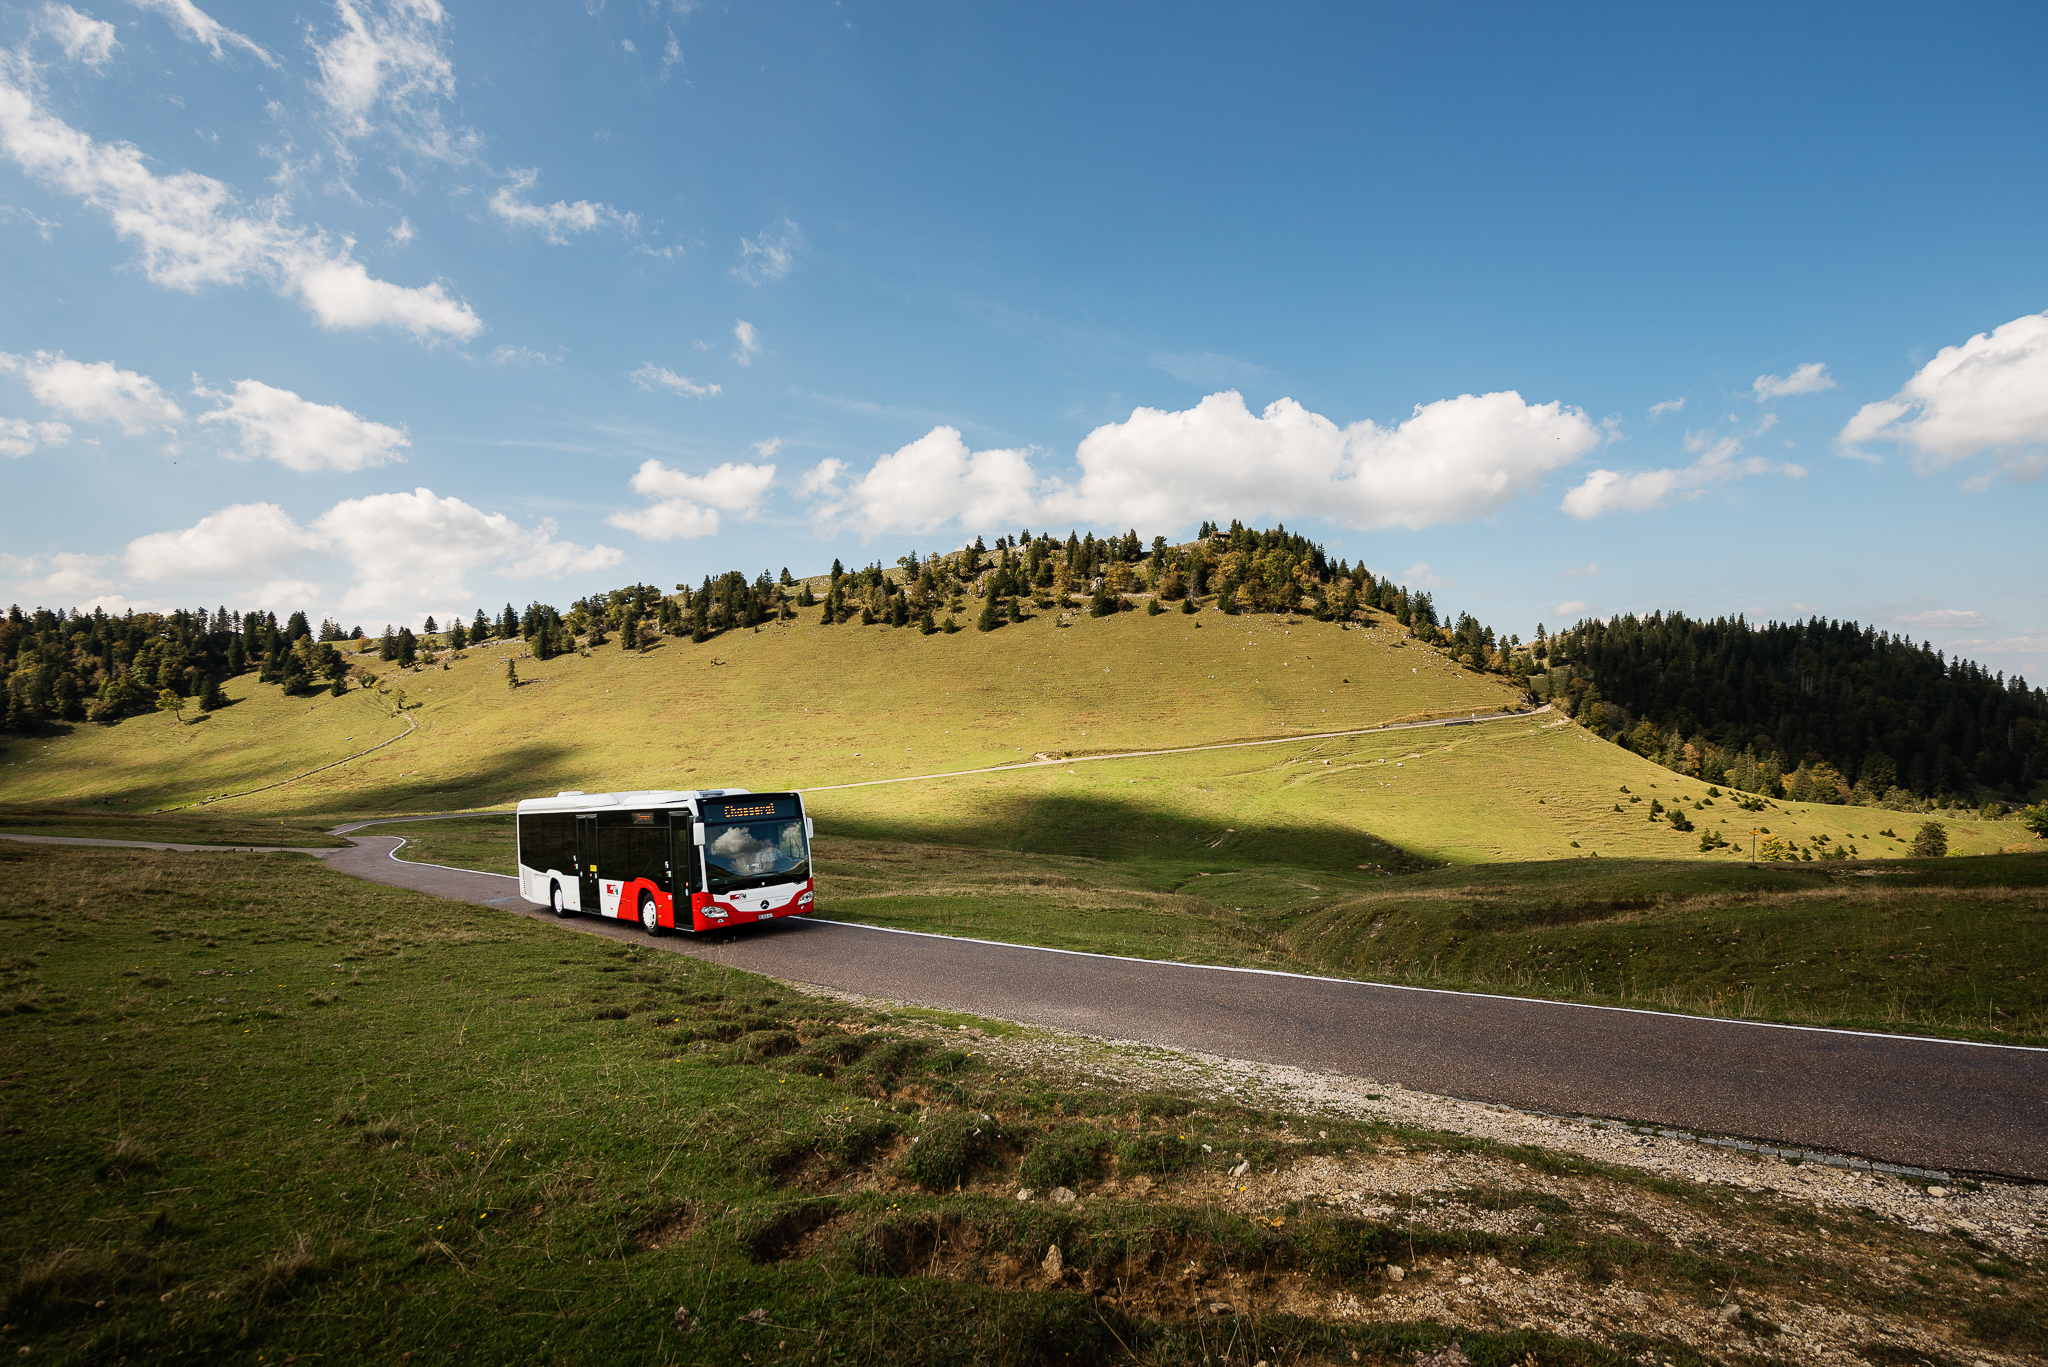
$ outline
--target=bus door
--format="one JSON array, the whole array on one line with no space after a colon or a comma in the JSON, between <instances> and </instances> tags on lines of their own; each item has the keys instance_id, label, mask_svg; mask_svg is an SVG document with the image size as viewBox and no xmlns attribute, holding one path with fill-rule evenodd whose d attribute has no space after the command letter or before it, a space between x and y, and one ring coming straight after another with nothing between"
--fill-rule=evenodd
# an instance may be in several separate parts
<instances>
[{"instance_id":1,"label":"bus door","mask_svg":"<svg viewBox=\"0 0 2048 1367\"><path fill-rule=\"evenodd\" d=\"M579 910L588 913L597 913L600 908L598 868L597 824L595 814L580 814L575 817L576 833L577 866L579 881Z\"/></svg>"}]
</instances>

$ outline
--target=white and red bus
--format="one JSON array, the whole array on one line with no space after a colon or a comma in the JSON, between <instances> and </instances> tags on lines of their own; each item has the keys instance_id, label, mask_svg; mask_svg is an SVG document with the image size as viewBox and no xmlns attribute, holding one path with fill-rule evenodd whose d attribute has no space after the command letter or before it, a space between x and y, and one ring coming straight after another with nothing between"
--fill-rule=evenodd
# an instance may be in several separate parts
<instances>
[{"instance_id":1,"label":"white and red bus","mask_svg":"<svg viewBox=\"0 0 2048 1367\"><path fill-rule=\"evenodd\" d=\"M674 928L698 931L808 913L814 905L810 844L812 825L796 792L754 794L741 789L601 793L563 792L554 797L522 800L517 807L517 856L521 895L565 917L578 912L638 921L651 936Z\"/></svg>"}]
</instances>

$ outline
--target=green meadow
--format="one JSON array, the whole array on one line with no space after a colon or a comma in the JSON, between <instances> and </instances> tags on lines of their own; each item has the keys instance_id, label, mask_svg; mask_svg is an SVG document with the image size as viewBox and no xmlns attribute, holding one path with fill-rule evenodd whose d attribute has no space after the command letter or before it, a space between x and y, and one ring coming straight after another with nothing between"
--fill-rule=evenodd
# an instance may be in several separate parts
<instances>
[{"instance_id":1,"label":"green meadow","mask_svg":"<svg viewBox=\"0 0 2048 1367\"><path fill-rule=\"evenodd\" d=\"M1961 1351L2048 1347L2038 1272L1989 1251L1958 1259L1944 1236L1573 1158L1357 1118L1287 1115L1224 1096L1148 1091L997 1052L1022 1038L1000 1023L858 1009L690 959L352 879L296 855L176 854L0 845L0 1043L12 1065L0 1088L10 1202L0 1209L0 1351L29 1362L187 1364L344 1362L934 1364L1411 1363L1456 1341L1471 1362L1580 1367L1704 1360L1668 1330L1673 1313L1704 1320L1740 1286L1739 1340L1771 1354L1778 1302L1913 1325ZM1533 1278L1593 1305L1622 1283L1648 1308L1577 1337L1408 1305L1477 1278ZM1253 1193L1341 1165L1347 1186L1453 1159L1491 1175L1451 1179L1404 1211L1365 1212ZM1903 1287L1864 1275L1879 1258L1913 1270ZM1773 1251L1794 1233L1808 1253Z\"/></svg>"},{"instance_id":2,"label":"green meadow","mask_svg":"<svg viewBox=\"0 0 2048 1367\"><path fill-rule=\"evenodd\" d=\"M243 679L229 685L235 703L195 723L153 715L9 746L0 830L125 838L324 844L323 827L345 819L497 807L558 788L803 787L820 827L821 913L881 925L1115 953L1238 964L1752 1018L2032 1041L2048 1033L2042 1007L2041 859L1999 851L2047 848L2012 821L1949 820L1950 859L1905 861L1918 817L1862 807L1755 801L1676 775L1542 711L1468 725L1325 735L1404 721L1496 713L1517 703L1501 681L1456 666L1384 622L1368 629L1211 612L1036 619L996 631L932 635L804 618L695 645L670 637L637 654L612 645L543 662L514 658L521 685L506 686L506 658L490 650L379 680L379 689L292 699ZM513 861L506 819L482 817L399 826L416 860L505 872ZM1807 857L1750 868L1750 851L1770 839ZM1276 741L1168 755L1135 751Z\"/></svg>"}]
</instances>

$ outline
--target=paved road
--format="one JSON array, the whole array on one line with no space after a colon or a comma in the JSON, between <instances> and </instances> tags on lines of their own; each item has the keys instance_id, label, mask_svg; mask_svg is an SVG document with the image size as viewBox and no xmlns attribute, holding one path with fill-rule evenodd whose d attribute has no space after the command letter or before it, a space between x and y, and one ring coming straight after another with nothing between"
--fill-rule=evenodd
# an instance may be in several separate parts
<instances>
[{"instance_id":1,"label":"paved road","mask_svg":"<svg viewBox=\"0 0 2048 1367\"><path fill-rule=\"evenodd\" d=\"M1371 1078L1422 1091L1554 1112L1592 1114L1835 1151L1901 1164L2048 1180L2048 1051L1767 1026L1187 965L1158 964L813 921L788 921L705 939L669 935L652 944L706 960L790 980L1095 1035ZM546 910L523 901L512 878L396 861L397 836L356 836L356 848L327 856L330 865L365 878L552 920ZM576 917L562 924L584 932L644 943L638 926Z\"/></svg>"}]
</instances>

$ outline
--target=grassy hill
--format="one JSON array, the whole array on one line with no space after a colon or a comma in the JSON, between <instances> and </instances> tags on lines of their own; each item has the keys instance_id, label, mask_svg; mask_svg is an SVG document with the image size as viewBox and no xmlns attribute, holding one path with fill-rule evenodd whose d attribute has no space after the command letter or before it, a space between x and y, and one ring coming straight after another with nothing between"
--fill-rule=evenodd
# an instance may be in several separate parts
<instances>
[{"instance_id":1,"label":"grassy hill","mask_svg":"<svg viewBox=\"0 0 2048 1367\"><path fill-rule=\"evenodd\" d=\"M441 667L386 672L378 690L292 699L245 676L228 683L232 705L188 723L154 715L9 744L0 763L0 789L13 813L54 808L134 814L181 808L242 820L323 818L490 808L561 788L804 787L828 829L846 834L1180 864L1186 857L1392 872L1439 864L1584 857L1731 860L1758 827L1812 851L1849 843L1863 859L1903 854L1909 818L1873 809L1782 802L1755 813L1549 714L1482 725L1043 767L927 783L847 785L1025 761L1296 736L1503 709L1517 700L1502 679L1461 668L1384 621L1370 629L1265 616L1041 617L991 633L921 634L882 626L820 626L818 612L696 645L672 636L637 654L613 644L548 660L516 659L521 686L505 685L506 651L486 647ZM2013 822L1950 822L1952 851L1984 854L2027 839ZM1702 855L1697 837L1647 817L1652 804L1681 803L1698 830L1725 830L1730 847Z\"/></svg>"}]
</instances>

